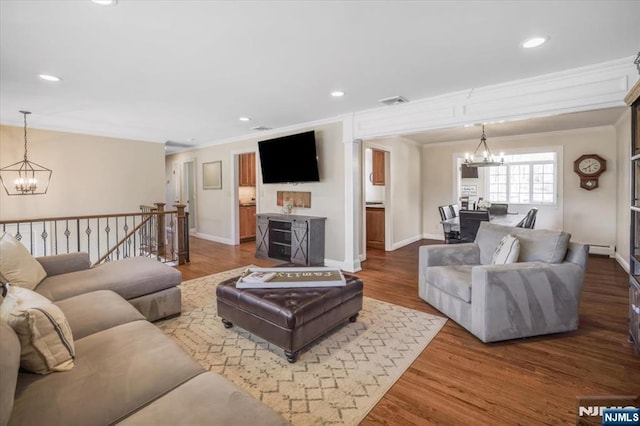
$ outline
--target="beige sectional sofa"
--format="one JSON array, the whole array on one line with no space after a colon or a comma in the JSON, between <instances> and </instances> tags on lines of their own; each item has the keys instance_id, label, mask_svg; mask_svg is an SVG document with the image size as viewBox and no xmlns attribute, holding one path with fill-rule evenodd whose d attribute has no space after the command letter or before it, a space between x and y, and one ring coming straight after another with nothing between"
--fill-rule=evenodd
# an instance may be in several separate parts
<instances>
[{"instance_id":1,"label":"beige sectional sofa","mask_svg":"<svg viewBox=\"0 0 640 426\"><path fill-rule=\"evenodd\" d=\"M71 370L43 375L26 372L20 369L20 343L12 328L0 322L0 425L103 425L116 424L139 425L254 425L281 425L288 424L281 416L219 375L208 372L185 352L177 343L148 321L129 303L113 291L98 290L64 299L54 303L63 311L72 330L75 348L74 366Z\"/></svg>"},{"instance_id":2,"label":"beige sectional sofa","mask_svg":"<svg viewBox=\"0 0 640 426\"><path fill-rule=\"evenodd\" d=\"M55 302L74 296L97 290L112 290L127 300L144 315L147 320L152 321L181 314L181 295L178 286L181 281L181 273L177 270L147 257L134 257L106 263L92 268L88 253L70 253L36 258L46 272L46 277L33 290Z\"/></svg>"},{"instance_id":3,"label":"beige sectional sofa","mask_svg":"<svg viewBox=\"0 0 640 426\"><path fill-rule=\"evenodd\" d=\"M116 424L139 425L288 425L281 416L219 375L207 371L181 348L178 343L148 321L181 314L180 288L181 272L149 258L129 258L90 268L88 254L80 253L34 258L13 238L4 234L0 239L0 280L3 292L0 301L0 425L107 425Z\"/></svg>"}]
</instances>

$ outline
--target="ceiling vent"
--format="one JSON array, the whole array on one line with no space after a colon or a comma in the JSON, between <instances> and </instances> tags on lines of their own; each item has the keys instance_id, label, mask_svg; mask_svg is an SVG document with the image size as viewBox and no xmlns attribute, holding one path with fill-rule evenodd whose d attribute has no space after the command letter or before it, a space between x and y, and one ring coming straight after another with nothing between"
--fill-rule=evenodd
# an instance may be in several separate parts
<instances>
[{"instance_id":1,"label":"ceiling vent","mask_svg":"<svg viewBox=\"0 0 640 426\"><path fill-rule=\"evenodd\" d=\"M194 145L196 144L185 143L168 140L165 142L165 146L179 148L188 148L196 146Z\"/></svg>"},{"instance_id":2,"label":"ceiling vent","mask_svg":"<svg viewBox=\"0 0 640 426\"><path fill-rule=\"evenodd\" d=\"M401 96L395 96L391 97L382 99L380 99L377 101L386 105L394 105L401 104L409 102L407 99Z\"/></svg>"},{"instance_id":3,"label":"ceiling vent","mask_svg":"<svg viewBox=\"0 0 640 426\"><path fill-rule=\"evenodd\" d=\"M264 131L271 130L273 129L265 126L259 125L260 126L255 126L250 128L250 130L259 131Z\"/></svg>"}]
</instances>

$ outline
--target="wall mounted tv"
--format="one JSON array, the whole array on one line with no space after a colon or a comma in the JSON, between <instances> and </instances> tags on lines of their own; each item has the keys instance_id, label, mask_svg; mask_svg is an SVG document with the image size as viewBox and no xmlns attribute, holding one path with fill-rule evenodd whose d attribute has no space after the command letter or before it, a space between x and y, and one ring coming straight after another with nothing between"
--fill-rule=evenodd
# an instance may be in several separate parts
<instances>
[{"instance_id":1,"label":"wall mounted tv","mask_svg":"<svg viewBox=\"0 0 640 426\"><path fill-rule=\"evenodd\" d=\"M315 131L308 132L272 139L258 142L259 154L263 180L264 184L281 183L312 182L320 181L319 175L315 142Z\"/></svg>"}]
</instances>

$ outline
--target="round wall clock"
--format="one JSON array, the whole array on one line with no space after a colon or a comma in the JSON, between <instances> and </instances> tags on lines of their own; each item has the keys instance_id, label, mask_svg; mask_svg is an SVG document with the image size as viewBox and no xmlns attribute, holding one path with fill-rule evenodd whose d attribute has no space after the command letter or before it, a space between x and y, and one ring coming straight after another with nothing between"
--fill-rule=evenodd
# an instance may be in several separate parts
<instances>
[{"instance_id":1,"label":"round wall clock","mask_svg":"<svg viewBox=\"0 0 640 426\"><path fill-rule=\"evenodd\" d=\"M580 178L580 187L589 191L598 187L598 178L606 169L606 160L598 155L596 154L584 154L574 161L574 172L578 174Z\"/></svg>"}]
</instances>

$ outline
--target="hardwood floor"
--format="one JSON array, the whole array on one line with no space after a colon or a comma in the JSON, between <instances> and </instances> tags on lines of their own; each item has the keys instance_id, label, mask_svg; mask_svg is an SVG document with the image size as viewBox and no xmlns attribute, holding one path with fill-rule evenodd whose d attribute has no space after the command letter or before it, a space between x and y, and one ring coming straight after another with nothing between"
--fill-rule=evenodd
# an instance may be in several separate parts
<instances>
[{"instance_id":1,"label":"hardwood floor","mask_svg":"<svg viewBox=\"0 0 640 426\"><path fill-rule=\"evenodd\" d=\"M640 357L627 341L628 277L614 259L590 255L586 274L581 306L580 327L576 332L489 344L485 344L450 320L412 365L363 421L362 425L486 424L576 424L577 396L640 395ZM418 297L418 246L437 241L423 240L392 252L370 249L362 270L356 274L364 280L366 296L438 315L442 314ZM191 263L179 267L185 280L203 276L250 264L269 267L273 263L254 258L255 242L244 243L239 246L230 246L191 238Z\"/></svg>"}]
</instances>

